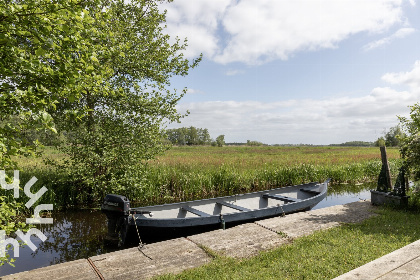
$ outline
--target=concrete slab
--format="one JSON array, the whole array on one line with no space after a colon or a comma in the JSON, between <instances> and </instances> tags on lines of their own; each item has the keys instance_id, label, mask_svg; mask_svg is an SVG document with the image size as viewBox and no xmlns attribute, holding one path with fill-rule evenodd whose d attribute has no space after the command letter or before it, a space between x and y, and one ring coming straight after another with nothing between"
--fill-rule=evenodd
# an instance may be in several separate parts
<instances>
[{"instance_id":1,"label":"concrete slab","mask_svg":"<svg viewBox=\"0 0 420 280\"><path fill-rule=\"evenodd\" d=\"M46 267L9 275L4 276L0 278L2 280L42 280L46 279L63 280L97 280L99 279L94 271L91 266L86 259L79 260L68 262Z\"/></svg>"},{"instance_id":2,"label":"concrete slab","mask_svg":"<svg viewBox=\"0 0 420 280\"><path fill-rule=\"evenodd\" d=\"M383 280L394 279L402 279L406 280L411 279L420 279L420 239L402 248L366 264L334 279L337 280L364 279L379 279Z\"/></svg>"},{"instance_id":3,"label":"concrete slab","mask_svg":"<svg viewBox=\"0 0 420 280\"><path fill-rule=\"evenodd\" d=\"M249 257L255 255L260 251L272 249L289 242L289 240L272 231L253 223L248 223L224 230L217 230L187 237L192 241L208 248L222 255L239 258Z\"/></svg>"},{"instance_id":4,"label":"concrete slab","mask_svg":"<svg viewBox=\"0 0 420 280\"><path fill-rule=\"evenodd\" d=\"M337 226L343 223L355 223L360 222L369 217L375 215L371 210L375 207L371 205L370 201L359 201L343 205L338 205L306 212L302 212L284 216L286 217L277 217L256 222L257 224L270 229L276 232L286 234L288 237L293 238L309 235L316 231L331 228Z\"/></svg>"},{"instance_id":5,"label":"concrete slab","mask_svg":"<svg viewBox=\"0 0 420 280\"><path fill-rule=\"evenodd\" d=\"M417 280L420 278L420 258L417 258L413 260L394 270L389 272L382 276L376 279L385 280Z\"/></svg>"},{"instance_id":6,"label":"concrete slab","mask_svg":"<svg viewBox=\"0 0 420 280\"><path fill-rule=\"evenodd\" d=\"M208 262L212 259L206 253L192 242L184 238L175 239L146 245L141 252L136 248L131 248L90 258L106 280L116 279L120 280L127 279L147 279L159 275L167 273L178 273L186 269L196 267Z\"/></svg>"}]
</instances>

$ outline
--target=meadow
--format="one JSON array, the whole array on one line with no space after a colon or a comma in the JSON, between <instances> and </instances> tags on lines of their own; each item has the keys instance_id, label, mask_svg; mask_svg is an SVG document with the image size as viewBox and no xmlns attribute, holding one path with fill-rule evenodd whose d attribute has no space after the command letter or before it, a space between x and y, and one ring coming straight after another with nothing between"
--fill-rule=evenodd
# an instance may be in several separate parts
<instances>
[{"instance_id":1,"label":"meadow","mask_svg":"<svg viewBox=\"0 0 420 280\"><path fill-rule=\"evenodd\" d=\"M379 148L337 147L313 147L309 146L293 147L273 147L269 146L257 147L187 147L174 147L165 154L150 162L147 175L148 190L154 190L155 197L159 197L162 202L178 201L253 191L263 190L264 189L324 180L330 177L335 184L368 182L377 180L381 165ZM388 149L388 156L392 175L396 176L399 163L399 149Z\"/></svg>"},{"instance_id":2,"label":"meadow","mask_svg":"<svg viewBox=\"0 0 420 280\"><path fill-rule=\"evenodd\" d=\"M149 161L143 170L141 178L132 178L132 185L123 187L118 193L128 196L137 205L147 205L205 198L260 190L315 181L323 181L329 177L334 184L371 182L376 180L381 168L381 161L379 148L369 147L337 147L295 146L291 147L277 146L263 146L259 147L237 146L214 147L208 146L175 146L153 160ZM65 204L77 204L80 193L72 184L66 181L66 175L45 165L43 159L48 158L58 160L66 160L65 156L53 148L47 147L42 157L29 159L23 158L18 159L22 172L22 176L27 179L31 176L35 176L51 191L49 197L56 205ZM395 148L387 148L392 177L397 175L399 163L399 151ZM101 201L103 197L97 197L97 202Z\"/></svg>"}]
</instances>

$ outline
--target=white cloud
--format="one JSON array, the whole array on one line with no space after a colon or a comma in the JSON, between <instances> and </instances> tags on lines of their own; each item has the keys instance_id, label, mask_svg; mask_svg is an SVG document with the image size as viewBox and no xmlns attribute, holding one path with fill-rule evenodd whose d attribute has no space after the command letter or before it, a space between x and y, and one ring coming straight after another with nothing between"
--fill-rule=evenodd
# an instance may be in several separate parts
<instances>
[{"instance_id":1,"label":"white cloud","mask_svg":"<svg viewBox=\"0 0 420 280\"><path fill-rule=\"evenodd\" d=\"M320 100L315 99L291 100L275 102L241 101L214 101L187 103L181 104L179 108L180 112L188 110L192 113L187 117L177 127L190 126L208 128L213 137L225 133L227 142L244 142L249 139L261 141L269 144L282 143L294 143L323 144L340 143L353 140L373 141L383 134L384 129L388 129L398 123L397 115L408 115L409 107L420 100L420 61L416 61L411 71L385 74L382 79L391 84L409 87L407 91L398 91L390 87L380 87L372 89L370 93L364 96L354 98L348 97L338 97Z\"/></svg>"},{"instance_id":2,"label":"white cloud","mask_svg":"<svg viewBox=\"0 0 420 280\"><path fill-rule=\"evenodd\" d=\"M225 75L229 76L233 76L238 75L245 73L245 71L241 70L233 69L231 69L227 71L226 70Z\"/></svg>"},{"instance_id":3,"label":"white cloud","mask_svg":"<svg viewBox=\"0 0 420 280\"><path fill-rule=\"evenodd\" d=\"M203 92L203 91L191 88L188 88L187 91L188 94L205 94L205 92Z\"/></svg>"},{"instance_id":4,"label":"white cloud","mask_svg":"<svg viewBox=\"0 0 420 280\"><path fill-rule=\"evenodd\" d=\"M394 40L403 38L415 32L416 31L414 28L406 27L405 28L401 28L395 32L395 33L390 36L381 39L370 43L364 46L363 48L365 51L369 51L387 44L389 44Z\"/></svg>"},{"instance_id":5,"label":"white cloud","mask_svg":"<svg viewBox=\"0 0 420 280\"><path fill-rule=\"evenodd\" d=\"M219 22L223 15L227 7L230 3L230 0L204 0L200 1L194 0L177 0L171 3L163 3L162 8L167 10L167 27L166 32L173 36L177 36L182 39L184 38L188 38L188 46L187 51L183 53L190 58L196 57L202 53L208 57L213 57L218 50L219 39L217 36L217 30L219 27Z\"/></svg>"},{"instance_id":6,"label":"white cloud","mask_svg":"<svg viewBox=\"0 0 420 280\"><path fill-rule=\"evenodd\" d=\"M194 57L201 53L206 57L220 63L240 62L250 64L258 64L277 59L287 59L296 52L329 48L336 48L340 42L352 35L362 32L375 33L382 33L397 24L404 24L402 9L402 0L378 0L364 1L344 0L340 1L322 0L292 0L288 1L268 0L177 0L172 3L162 6L168 10L168 34L188 37L189 42L188 57ZM409 27L400 31L394 36L406 36L408 32L412 32Z\"/></svg>"},{"instance_id":7,"label":"white cloud","mask_svg":"<svg viewBox=\"0 0 420 280\"><path fill-rule=\"evenodd\" d=\"M392 73L388 73L382 76L382 79L387 82L391 84L400 85L405 85L410 87L412 91L419 91L420 89L420 60L417 60L414 65L414 66L412 70L408 72Z\"/></svg>"}]
</instances>

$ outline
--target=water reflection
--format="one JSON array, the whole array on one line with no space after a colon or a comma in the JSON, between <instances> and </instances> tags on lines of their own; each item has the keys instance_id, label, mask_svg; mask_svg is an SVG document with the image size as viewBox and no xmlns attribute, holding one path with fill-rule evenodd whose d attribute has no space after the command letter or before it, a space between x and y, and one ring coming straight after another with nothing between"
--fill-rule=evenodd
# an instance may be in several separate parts
<instances>
[{"instance_id":1,"label":"water reflection","mask_svg":"<svg viewBox=\"0 0 420 280\"><path fill-rule=\"evenodd\" d=\"M20 248L20 257L16 259L15 267L5 265L0 267L0 277L6 275L59 263L85 258L113 251L118 248L105 247L103 240L106 234L106 217L99 211L78 211L76 212L55 213L53 216L54 220L54 224L50 225L42 225L41 230L47 236L47 240L43 242L34 236L30 240L39 248L34 252L27 246ZM357 201L360 199L370 199L370 189L374 189L376 186L375 182L361 185L334 185L330 186L327 197L313 209L317 209Z\"/></svg>"},{"instance_id":2,"label":"water reflection","mask_svg":"<svg viewBox=\"0 0 420 280\"><path fill-rule=\"evenodd\" d=\"M336 205L340 205L361 200L370 199L370 189L376 189L376 182L369 182L371 183L357 184L350 184L330 185L328 189L328 194L326 198L313 208L313 210L332 206Z\"/></svg>"},{"instance_id":3,"label":"water reflection","mask_svg":"<svg viewBox=\"0 0 420 280\"><path fill-rule=\"evenodd\" d=\"M50 225L42 225L38 228L47 236L47 240L43 242L35 236L31 236L31 241L39 248L34 252L27 246L21 247L19 255L15 262L15 268L6 264L0 267L0 277L6 275L23 271L78 259L86 258L115 250L117 248L111 248L104 246L103 238L106 236L106 217L99 211L78 211L74 212L56 213L53 215L54 223ZM10 250L8 254L14 254Z\"/></svg>"}]
</instances>

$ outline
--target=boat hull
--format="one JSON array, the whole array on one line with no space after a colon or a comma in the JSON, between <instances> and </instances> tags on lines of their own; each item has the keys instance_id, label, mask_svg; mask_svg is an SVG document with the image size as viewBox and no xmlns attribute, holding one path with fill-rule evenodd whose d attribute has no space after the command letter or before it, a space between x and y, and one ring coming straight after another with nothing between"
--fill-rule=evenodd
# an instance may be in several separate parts
<instances>
[{"instance_id":1,"label":"boat hull","mask_svg":"<svg viewBox=\"0 0 420 280\"><path fill-rule=\"evenodd\" d=\"M137 231L144 242L149 243L155 241L189 235L214 229L229 227L242 223L308 210L314 207L326 197L329 180L322 183L311 183L239 195L193 201L135 208L130 208L130 214L124 217L121 228L121 243L128 244L139 241Z\"/></svg>"},{"instance_id":2,"label":"boat hull","mask_svg":"<svg viewBox=\"0 0 420 280\"><path fill-rule=\"evenodd\" d=\"M265 215L259 218L253 217L246 219L240 219L233 221L225 222L225 224L219 221L215 223L207 223L203 225L196 225L196 223L182 226L165 227L146 226L142 224L136 226L134 223L127 224L126 233L122 233L123 238L122 238L124 245L129 246L138 244L140 240L139 235L141 236L141 241L148 244L152 243L181 237L185 237L209 231L220 229L227 229L241 224L279 216L283 215L283 213L276 213L272 215ZM284 213L284 215L309 210L313 207L306 208Z\"/></svg>"}]
</instances>

